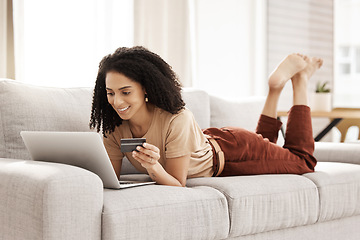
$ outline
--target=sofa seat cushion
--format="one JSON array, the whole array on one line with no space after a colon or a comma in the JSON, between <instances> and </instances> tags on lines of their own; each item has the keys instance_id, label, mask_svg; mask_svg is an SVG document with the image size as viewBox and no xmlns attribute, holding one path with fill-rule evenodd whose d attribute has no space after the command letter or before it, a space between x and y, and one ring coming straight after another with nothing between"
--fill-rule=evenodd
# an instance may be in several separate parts
<instances>
[{"instance_id":1,"label":"sofa seat cushion","mask_svg":"<svg viewBox=\"0 0 360 240\"><path fill-rule=\"evenodd\" d=\"M229 230L229 218L227 208L227 202L225 198L219 191L205 186L190 188L173 187L156 185L150 185L119 190L112 190L106 189L104 192L104 203L102 221L102 239L222 239L226 238Z\"/></svg>"},{"instance_id":2,"label":"sofa seat cushion","mask_svg":"<svg viewBox=\"0 0 360 240\"><path fill-rule=\"evenodd\" d=\"M319 220L320 222L343 218L358 215L360 215L360 165L344 163L326 162L318 162L314 173L309 173L304 175L315 183L318 188L320 199L320 207Z\"/></svg>"},{"instance_id":3,"label":"sofa seat cushion","mask_svg":"<svg viewBox=\"0 0 360 240\"><path fill-rule=\"evenodd\" d=\"M258 175L254 176L223 177L213 178L200 178L187 180L189 186L205 185L213 187L223 193L226 197L228 201L230 221L231 223L229 237L235 237L281 229L311 224L317 221L319 203L317 190L315 184L308 179L304 177L296 175Z\"/></svg>"}]
</instances>

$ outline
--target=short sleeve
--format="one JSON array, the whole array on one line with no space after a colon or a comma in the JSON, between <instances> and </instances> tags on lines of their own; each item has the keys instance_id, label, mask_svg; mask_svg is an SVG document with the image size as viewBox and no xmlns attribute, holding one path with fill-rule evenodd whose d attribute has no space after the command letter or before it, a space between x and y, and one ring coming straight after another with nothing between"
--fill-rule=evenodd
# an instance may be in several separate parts
<instances>
[{"instance_id":1,"label":"short sleeve","mask_svg":"<svg viewBox=\"0 0 360 240\"><path fill-rule=\"evenodd\" d=\"M185 110L174 116L170 123L167 133L165 141L165 154L166 158L174 158L183 156L195 152L200 148L199 144L202 136L202 132L200 128L195 120L193 115L190 110L185 109Z\"/></svg>"}]
</instances>

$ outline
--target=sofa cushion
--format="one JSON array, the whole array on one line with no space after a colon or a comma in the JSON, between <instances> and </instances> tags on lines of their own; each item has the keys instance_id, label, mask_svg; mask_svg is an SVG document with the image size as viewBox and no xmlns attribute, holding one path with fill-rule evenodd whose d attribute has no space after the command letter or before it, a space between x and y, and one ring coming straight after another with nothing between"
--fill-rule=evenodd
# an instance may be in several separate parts
<instances>
[{"instance_id":1,"label":"sofa cushion","mask_svg":"<svg viewBox=\"0 0 360 240\"><path fill-rule=\"evenodd\" d=\"M182 96L187 108L193 113L196 120L199 125L202 129L211 127L210 126L210 102L209 95L204 91L196 89L190 88L183 88L182 91Z\"/></svg>"},{"instance_id":2,"label":"sofa cushion","mask_svg":"<svg viewBox=\"0 0 360 240\"><path fill-rule=\"evenodd\" d=\"M229 237L235 237L288 228L315 223L317 220L319 203L317 190L315 184L305 177L290 174L288 175L260 175L252 176L230 177L201 178L188 180L188 186L195 186L204 185L213 187L221 192L226 196L229 207L229 214L231 223Z\"/></svg>"},{"instance_id":3,"label":"sofa cushion","mask_svg":"<svg viewBox=\"0 0 360 240\"><path fill-rule=\"evenodd\" d=\"M208 187L203 187L186 188L155 185L151 185L119 190L104 190L104 204L102 222L102 239L222 239L226 238L229 230L229 218L227 208L227 202L224 196L216 190Z\"/></svg>"},{"instance_id":4,"label":"sofa cushion","mask_svg":"<svg viewBox=\"0 0 360 240\"><path fill-rule=\"evenodd\" d=\"M317 161L326 162L336 162L349 163L360 164L360 142L356 143L344 143L340 144L335 142L315 142L315 149L314 156L316 157Z\"/></svg>"},{"instance_id":5,"label":"sofa cushion","mask_svg":"<svg viewBox=\"0 0 360 240\"><path fill-rule=\"evenodd\" d=\"M248 97L244 99L236 101L230 101L210 95L210 102L211 118L210 123L211 127L225 127L229 126L234 127L240 127L252 131L256 131L257 124L265 102L265 97ZM284 144L284 139L283 135L279 132L277 144L281 146Z\"/></svg>"},{"instance_id":6,"label":"sofa cushion","mask_svg":"<svg viewBox=\"0 0 360 240\"><path fill-rule=\"evenodd\" d=\"M214 96L210 96L211 122L210 120L211 127L224 127L228 126L241 127L251 131L255 130L261 113L264 105L265 97L250 97L243 100L235 101L230 101L220 98Z\"/></svg>"},{"instance_id":7,"label":"sofa cushion","mask_svg":"<svg viewBox=\"0 0 360 240\"><path fill-rule=\"evenodd\" d=\"M360 165L344 163L326 162L319 162L315 168L316 172L303 175L314 182L318 188L320 200L320 206L319 221L326 221L348 217L360 214Z\"/></svg>"},{"instance_id":8,"label":"sofa cushion","mask_svg":"<svg viewBox=\"0 0 360 240\"><path fill-rule=\"evenodd\" d=\"M89 88L55 88L34 86L16 81L12 80L0 80L0 117L1 123L0 128L0 157L27 159L31 159L20 136L20 131L26 130L47 131L90 131L89 127L92 99L92 90Z\"/></svg>"}]
</instances>

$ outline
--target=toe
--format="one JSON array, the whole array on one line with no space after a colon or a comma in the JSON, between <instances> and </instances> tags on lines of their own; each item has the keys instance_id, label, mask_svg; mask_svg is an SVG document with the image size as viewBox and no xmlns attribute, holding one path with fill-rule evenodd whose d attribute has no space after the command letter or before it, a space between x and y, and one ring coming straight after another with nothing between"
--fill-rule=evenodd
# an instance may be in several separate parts
<instances>
[{"instance_id":1,"label":"toe","mask_svg":"<svg viewBox=\"0 0 360 240\"><path fill-rule=\"evenodd\" d=\"M307 62L311 61L310 60L310 58L308 56L304 55L303 59Z\"/></svg>"}]
</instances>

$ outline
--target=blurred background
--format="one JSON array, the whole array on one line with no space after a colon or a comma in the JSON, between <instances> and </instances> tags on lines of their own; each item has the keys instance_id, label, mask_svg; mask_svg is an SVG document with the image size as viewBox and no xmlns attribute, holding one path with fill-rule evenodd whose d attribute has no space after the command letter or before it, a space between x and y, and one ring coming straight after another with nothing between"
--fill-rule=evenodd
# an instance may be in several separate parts
<instances>
[{"instance_id":1,"label":"blurred background","mask_svg":"<svg viewBox=\"0 0 360 240\"><path fill-rule=\"evenodd\" d=\"M158 54L172 66L184 86L202 89L213 95L233 100L254 96L265 96L267 92L267 77L282 59L290 53L296 52L324 58L324 65L313 77L309 85L309 95L315 92L316 84L328 82L331 93L332 107L360 108L360 33L356 24L360 22L360 0L115 0L0 0L0 78L8 78L37 85L60 87L92 87L95 81L98 65L103 56L113 52L117 47L141 45ZM292 100L291 84L287 84L280 100L279 110L288 110ZM339 135L334 131L325 141L338 141ZM357 139L358 128L354 128L348 140ZM316 119L313 126L322 125L329 119Z\"/></svg>"}]
</instances>

